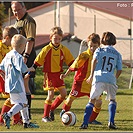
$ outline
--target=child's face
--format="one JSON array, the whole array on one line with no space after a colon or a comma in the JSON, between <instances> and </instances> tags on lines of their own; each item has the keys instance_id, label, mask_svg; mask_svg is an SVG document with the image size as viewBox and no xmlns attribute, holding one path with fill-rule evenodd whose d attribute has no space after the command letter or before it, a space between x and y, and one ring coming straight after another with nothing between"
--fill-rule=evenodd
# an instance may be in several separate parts
<instances>
[{"instance_id":1,"label":"child's face","mask_svg":"<svg viewBox=\"0 0 133 133\"><path fill-rule=\"evenodd\" d=\"M6 36L6 37L2 39L3 43L7 46L11 46L11 38L8 36Z\"/></svg>"},{"instance_id":2,"label":"child's face","mask_svg":"<svg viewBox=\"0 0 133 133\"><path fill-rule=\"evenodd\" d=\"M58 35L59 34L54 34L50 39L53 45L55 46L59 46L60 43L62 39L62 36Z\"/></svg>"},{"instance_id":3,"label":"child's face","mask_svg":"<svg viewBox=\"0 0 133 133\"><path fill-rule=\"evenodd\" d=\"M92 53L94 53L97 48L99 47L98 43L94 43L91 41L88 42L88 47L89 47Z\"/></svg>"}]
</instances>

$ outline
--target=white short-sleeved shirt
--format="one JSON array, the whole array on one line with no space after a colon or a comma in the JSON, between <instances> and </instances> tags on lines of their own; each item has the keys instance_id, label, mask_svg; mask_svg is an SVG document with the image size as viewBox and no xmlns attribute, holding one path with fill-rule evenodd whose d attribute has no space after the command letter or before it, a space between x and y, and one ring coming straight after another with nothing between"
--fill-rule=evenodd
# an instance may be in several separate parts
<instances>
[{"instance_id":1,"label":"white short-sleeved shirt","mask_svg":"<svg viewBox=\"0 0 133 133\"><path fill-rule=\"evenodd\" d=\"M28 69L25 63L24 63L22 55L20 55L17 51L13 50L12 50L8 53L7 53L5 57L2 61L0 65L0 69L4 71L5 73L5 92L10 93L20 93L24 92L25 93L24 81L23 80L22 73L25 73L27 70Z\"/></svg>"}]
</instances>

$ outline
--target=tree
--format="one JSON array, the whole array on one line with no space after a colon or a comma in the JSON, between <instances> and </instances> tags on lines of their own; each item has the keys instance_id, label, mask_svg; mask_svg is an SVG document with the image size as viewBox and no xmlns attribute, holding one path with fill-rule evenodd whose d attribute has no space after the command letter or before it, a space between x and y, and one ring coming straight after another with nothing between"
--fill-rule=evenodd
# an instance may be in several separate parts
<instances>
[{"instance_id":1,"label":"tree","mask_svg":"<svg viewBox=\"0 0 133 133\"><path fill-rule=\"evenodd\" d=\"M5 11L5 7L3 3L0 3L0 39L2 39L2 26L7 16L4 12Z\"/></svg>"}]
</instances>

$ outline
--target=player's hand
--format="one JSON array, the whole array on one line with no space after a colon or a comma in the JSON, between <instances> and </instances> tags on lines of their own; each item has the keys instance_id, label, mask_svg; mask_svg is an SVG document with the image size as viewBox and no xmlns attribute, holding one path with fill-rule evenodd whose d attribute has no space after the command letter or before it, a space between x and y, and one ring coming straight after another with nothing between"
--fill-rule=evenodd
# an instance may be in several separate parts
<instances>
[{"instance_id":1,"label":"player's hand","mask_svg":"<svg viewBox=\"0 0 133 133\"><path fill-rule=\"evenodd\" d=\"M28 71L34 72L35 70L35 68L34 67L30 67L29 69L28 67Z\"/></svg>"},{"instance_id":2,"label":"player's hand","mask_svg":"<svg viewBox=\"0 0 133 133\"><path fill-rule=\"evenodd\" d=\"M93 83L92 82L93 77L92 76L88 76L90 77L85 81L89 84Z\"/></svg>"},{"instance_id":3,"label":"player's hand","mask_svg":"<svg viewBox=\"0 0 133 133\"><path fill-rule=\"evenodd\" d=\"M26 79L30 77L30 74L27 73L24 77L24 79Z\"/></svg>"},{"instance_id":4,"label":"player's hand","mask_svg":"<svg viewBox=\"0 0 133 133\"><path fill-rule=\"evenodd\" d=\"M65 74L61 74L60 77L60 79L64 80L62 79L65 78Z\"/></svg>"}]
</instances>

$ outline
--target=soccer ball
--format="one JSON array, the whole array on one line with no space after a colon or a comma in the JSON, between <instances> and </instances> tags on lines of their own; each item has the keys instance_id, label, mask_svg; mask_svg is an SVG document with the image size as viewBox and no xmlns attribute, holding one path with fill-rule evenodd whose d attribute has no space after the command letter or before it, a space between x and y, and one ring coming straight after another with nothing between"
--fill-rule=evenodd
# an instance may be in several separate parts
<instances>
[{"instance_id":1,"label":"soccer ball","mask_svg":"<svg viewBox=\"0 0 133 133\"><path fill-rule=\"evenodd\" d=\"M62 121L63 125L68 126L74 126L76 123L76 116L73 112L69 111L65 112L62 116Z\"/></svg>"}]
</instances>

